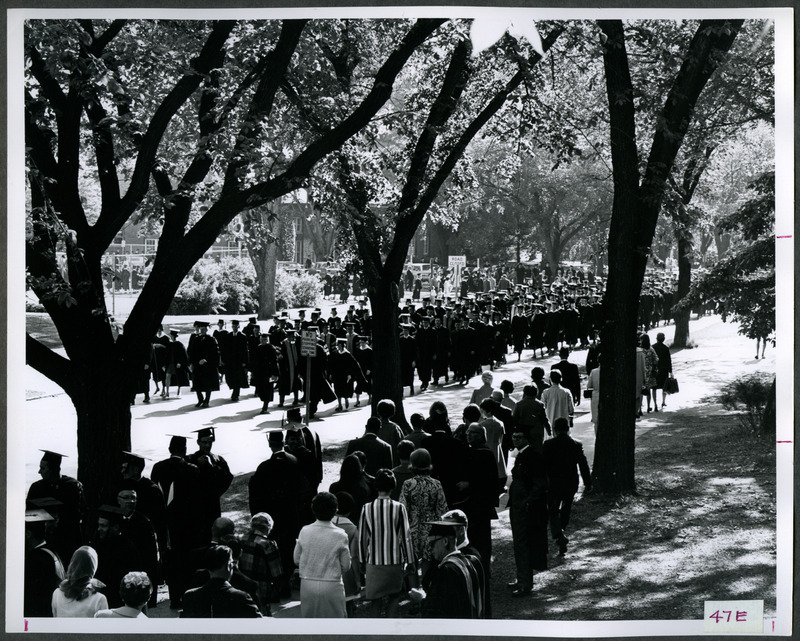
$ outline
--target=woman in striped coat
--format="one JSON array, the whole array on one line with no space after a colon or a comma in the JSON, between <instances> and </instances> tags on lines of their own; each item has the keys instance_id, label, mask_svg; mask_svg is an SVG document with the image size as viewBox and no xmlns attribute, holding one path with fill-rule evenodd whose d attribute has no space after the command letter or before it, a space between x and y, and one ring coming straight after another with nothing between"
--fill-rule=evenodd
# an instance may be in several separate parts
<instances>
[{"instance_id":1,"label":"woman in striped coat","mask_svg":"<svg viewBox=\"0 0 800 641\"><path fill-rule=\"evenodd\" d=\"M374 486L378 493L378 498L363 506L359 525L361 562L366 568L365 597L372 602L372 612L374 616L380 616L381 605L386 603L386 616L393 618L396 614L398 604L403 595L405 570L410 577L414 587L418 587L418 582L407 512L405 506L389 497L396 484L396 479L390 469L380 469L375 476Z\"/></svg>"}]
</instances>

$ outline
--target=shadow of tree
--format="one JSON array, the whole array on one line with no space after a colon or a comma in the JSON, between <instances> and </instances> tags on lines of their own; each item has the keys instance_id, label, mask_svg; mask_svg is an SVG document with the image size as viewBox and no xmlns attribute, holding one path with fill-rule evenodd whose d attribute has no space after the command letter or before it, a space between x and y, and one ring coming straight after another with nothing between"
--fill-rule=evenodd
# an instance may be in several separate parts
<instances>
[{"instance_id":1,"label":"shadow of tree","mask_svg":"<svg viewBox=\"0 0 800 641\"><path fill-rule=\"evenodd\" d=\"M550 569L536 576L534 597L528 600L509 599L503 585L515 575L507 513L494 525L493 605L495 618L563 620L702 619L704 599L764 599L766 615L774 611L776 602L775 459L774 444L745 433L736 422L713 406L688 409L661 421L637 440L637 493L616 498L588 495L576 502L569 528L570 549L564 558L552 557Z\"/></svg>"}]
</instances>

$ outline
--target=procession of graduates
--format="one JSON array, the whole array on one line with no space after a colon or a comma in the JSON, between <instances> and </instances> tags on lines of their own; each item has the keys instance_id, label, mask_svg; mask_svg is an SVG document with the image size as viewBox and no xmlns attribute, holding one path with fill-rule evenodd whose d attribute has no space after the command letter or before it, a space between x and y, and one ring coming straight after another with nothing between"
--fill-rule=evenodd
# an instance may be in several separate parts
<instances>
[{"instance_id":1,"label":"procession of graduates","mask_svg":"<svg viewBox=\"0 0 800 641\"><path fill-rule=\"evenodd\" d=\"M272 604L287 601L299 575L302 617L352 617L357 596L368 600L370 616L396 615L401 603L412 604L424 618L490 618L491 520L496 519L500 496L507 492L517 577L508 583L514 598L532 593L534 574L547 568L548 537L556 542L560 555L567 551L566 529L579 477L590 487L589 468L580 443L569 436L572 414L581 397L576 366L568 362L569 347L588 346L587 373L598 366L596 334L602 320L602 280L577 270L545 280L510 284L508 273L486 269L480 291L470 292L481 275L465 273L460 296L425 297L418 308L410 298L399 309L402 382L411 394L442 382L466 383L478 373L483 380L453 429L444 403L434 400L428 417L412 414L409 432L392 421L395 405L386 399L377 403L377 415L367 419L364 436L349 443L339 479L327 492L317 492L323 479L321 442L296 408L310 366L309 419L322 403L337 401L337 412L371 399L371 314L363 298L339 316L335 306L326 320L319 308L293 319L284 311L263 334L255 317L247 323L219 321L212 335L207 322L198 321L185 349L176 330L158 331L137 391L149 402L150 377L164 398L188 385L197 395L196 408L206 407L224 379L235 403L251 385L267 413L277 391L279 407L290 405L284 426L268 433L269 456L249 478L250 530L239 535L219 504L233 478L225 459L213 452L214 428L197 429L197 451L188 455L186 436L170 436L167 458L153 464L150 478L143 476L145 458L127 451L116 487L104 489L102 506L87 506L80 482L61 473L62 454L43 450L38 480L28 491L26 510L25 616L143 617L156 603L156 586L167 582L171 606L183 617L270 617ZM515 386L507 380L495 389L491 372L505 364L509 348L519 356L524 348L562 355L546 382L537 367L519 402L510 397ZM644 328L668 318L670 282L652 282L645 289ZM317 354L308 360L301 352L301 331L314 330Z\"/></svg>"}]
</instances>

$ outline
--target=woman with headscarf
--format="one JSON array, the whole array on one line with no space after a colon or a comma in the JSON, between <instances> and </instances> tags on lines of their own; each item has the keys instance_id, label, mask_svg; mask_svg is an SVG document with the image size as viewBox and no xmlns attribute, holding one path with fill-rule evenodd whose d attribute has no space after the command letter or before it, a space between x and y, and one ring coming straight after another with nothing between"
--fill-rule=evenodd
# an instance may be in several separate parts
<instances>
[{"instance_id":1,"label":"woman with headscarf","mask_svg":"<svg viewBox=\"0 0 800 641\"><path fill-rule=\"evenodd\" d=\"M53 593L51 605L53 616L65 618L94 617L95 613L108 608L108 604L106 596L100 590L106 586L94 577L98 564L97 552L90 546L81 546L73 554L66 573L66 578Z\"/></svg>"},{"instance_id":2,"label":"woman with headscarf","mask_svg":"<svg viewBox=\"0 0 800 641\"><path fill-rule=\"evenodd\" d=\"M432 467L430 454L426 449L420 448L413 451L410 456L410 464L414 473L413 477L405 481L400 492L399 502L406 507L414 552L416 561L424 576L431 564L433 559L431 548L427 540L430 528L427 522L437 520L439 516L447 511L447 503L441 483L430 476Z\"/></svg>"}]
</instances>

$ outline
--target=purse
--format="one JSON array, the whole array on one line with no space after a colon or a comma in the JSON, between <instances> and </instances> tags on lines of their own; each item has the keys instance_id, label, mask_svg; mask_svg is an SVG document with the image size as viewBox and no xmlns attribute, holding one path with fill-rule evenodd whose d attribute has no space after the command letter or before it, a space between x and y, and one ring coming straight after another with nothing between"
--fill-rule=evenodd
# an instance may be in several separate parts
<instances>
[{"instance_id":1,"label":"purse","mask_svg":"<svg viewBox=\"0 0 800 641\"><path fill-rule=\"evenodd\" d=\"M670 376L666 379L664 387L665 391L669 394L675 394L679 392L679 385L677 380L672 376Z\"/></svg>"},{"instance_id":2,"label":"purse","mask_svg":"<svg viewBox=\"0 0 800 641\"><path fill-rule=\"evenodd\" d=\"M592 395L593 389L589 388L583 390L583 397L587 399L591 399Z\"/></svg>"}]
</instances>

